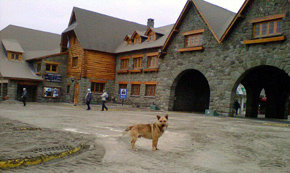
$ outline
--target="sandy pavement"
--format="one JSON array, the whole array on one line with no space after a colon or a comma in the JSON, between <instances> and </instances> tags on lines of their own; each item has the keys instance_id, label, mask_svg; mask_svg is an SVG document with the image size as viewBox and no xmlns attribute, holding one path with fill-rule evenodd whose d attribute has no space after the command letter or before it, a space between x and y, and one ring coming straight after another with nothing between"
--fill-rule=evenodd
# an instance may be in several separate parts
<instances>
[{"instance_id":1,"label":"sandy pavement","mask_svg":"<svg viewBox=\"0 0 290 173\"><path fill-rule=\"evenodd\" d=\"M0 120L16 125L21 126L25 125L42 128L39 132L26 132L21 135L17 134L6 135L0 127L0 151L12 151L13 145L17 149L13 152L0 152L0 159L21 155L18 145L22 147L22 154L34 148L62 144L74 146L81 142L87 143L91 148L76 155L39 165L10 170L4 172L133 172L206 172L218 172L222 173L233 172L272 172L290 172L290 124L274 125L278 123L257 120L221 117L211 117L190 113L169 112L169 127L165 134L161 137L158 144L159 150L155 152L151 152L151 140L138 139L136 146L138 150L132 152L128 135L122 136L122 132L127 126L137 123L150 123L155 121L157 115L166 113L143 111L122 111L118 108L114 108L107 112L99 111L100 107L93 105L93 111L86 111L84 106L75 107L68 104L46 104L30 103L25 107L18 103L12 104L0 103ZM16 141L9 149L9 142L12 143Z\"/></svg>"}]
</instances>

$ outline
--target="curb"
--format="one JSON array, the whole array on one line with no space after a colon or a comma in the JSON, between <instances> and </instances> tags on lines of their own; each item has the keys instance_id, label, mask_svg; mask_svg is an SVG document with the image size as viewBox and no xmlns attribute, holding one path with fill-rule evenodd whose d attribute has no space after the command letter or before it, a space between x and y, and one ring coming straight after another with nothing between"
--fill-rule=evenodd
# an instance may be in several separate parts
<instances>
[{"instance_id":1,"label":"curb","mask_svg":"<svg viewBox=\"0 0 290 173\"><path fill-rule=\"evenodd\" d=\"M0 169L4 169L17 168L22 166L26 166L37 165L43 163L48 162L52 160L63 158L80 152L83 150L88 148L89 146L87 145L81 144L76 147L72 149L62 152L54 154L50 154L29 158L12 159L6 160L0 160Z\"/></svg>"}]
</instances>

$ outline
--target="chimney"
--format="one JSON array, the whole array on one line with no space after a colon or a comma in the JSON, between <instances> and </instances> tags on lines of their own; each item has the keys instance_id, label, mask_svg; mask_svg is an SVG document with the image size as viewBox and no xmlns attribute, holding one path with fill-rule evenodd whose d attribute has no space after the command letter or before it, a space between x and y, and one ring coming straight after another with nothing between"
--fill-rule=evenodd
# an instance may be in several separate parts
<instances>
[{"instance_id":1,"label":"chimney","mask_svg":"<svg viewBox=\"0 0 290 173\"><path fill-rule=\"evenodd\" d=\"M147 27L155 28L154 27L154 19L150 18L147 20Z\"/></svg>"}]
</instances>

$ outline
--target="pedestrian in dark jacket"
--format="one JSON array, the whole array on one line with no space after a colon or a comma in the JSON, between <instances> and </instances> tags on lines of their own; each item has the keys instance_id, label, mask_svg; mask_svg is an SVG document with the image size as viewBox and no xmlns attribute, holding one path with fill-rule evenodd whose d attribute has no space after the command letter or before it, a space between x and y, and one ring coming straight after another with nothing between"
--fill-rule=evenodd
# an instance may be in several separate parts
<instances>
[{"instance_id":1,"label":"pedestrian in dark jacket","mask_svg":"<svg viewBox=\"0 0 290 173\"><path fill-rule=\"evenodd\" d=\"M237 115L238 115L238 111L240 107L240 105L237 100L234 102L234 107L236 114Z\"/></svg>"},{"instance_id":2,"label":"pedestrian in dark jacket","mask_svg":"<svg viewBox=\"0 0 290 173\"><path fill-rule=\"evenodd\" d=\"M88 110L90 110L90 104L92 97L92 93L90 89L89 88L85 98L86 99L87 109Z\"/></svg>"},{"instance_id":3,"label":"pedestrian in dark jacket","mask_svg":"<svg viewBox=\"0 0 290 173\"><path fill-rule=\"evenodd\" d=\"M23 88L22 97L21 95L22 101L24 106L26 106L26 104L27 92L26 88Z\"/></svg>"}]
</instances>

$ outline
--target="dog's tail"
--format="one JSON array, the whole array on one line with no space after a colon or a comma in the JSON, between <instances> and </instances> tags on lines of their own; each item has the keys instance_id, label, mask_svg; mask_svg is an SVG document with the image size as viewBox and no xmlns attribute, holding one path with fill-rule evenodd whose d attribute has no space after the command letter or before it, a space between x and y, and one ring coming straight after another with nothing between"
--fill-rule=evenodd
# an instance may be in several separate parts
<instances>
[{"instance_id":1,"label":"dog's tail","mask_svg":"<svg viewBox=\"0 0 290 173\"><path fill-rule=\"evenodd\" d=\"M133 128L133 126L130 126L126 128L123 133L123 136Z\"/></svg>"}]
</instances>

